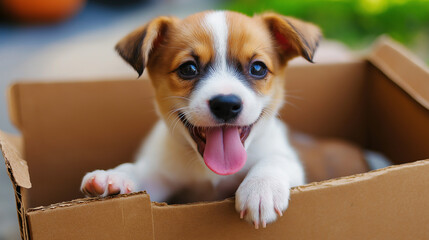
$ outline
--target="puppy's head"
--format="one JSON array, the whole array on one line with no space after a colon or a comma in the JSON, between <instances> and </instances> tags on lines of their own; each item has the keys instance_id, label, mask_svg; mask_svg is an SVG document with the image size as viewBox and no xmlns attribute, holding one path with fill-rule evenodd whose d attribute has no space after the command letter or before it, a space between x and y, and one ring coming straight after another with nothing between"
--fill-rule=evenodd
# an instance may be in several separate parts
<instances>
[{"instance_id":1,"label":"puppy's head","mask_svg":"<svg viewBox=\"0 0 429 240\"><path fill-rule=\"evenodd\" d=\"M156 92L156 101L159 112L174 132L178 130L183 132L193 147L200 153L208 167L217 174L226 175L235 173L242 168L246 160L245 146L249 145L246 140L256 122L273 116L281 106L283 99L283 74L287 61L299 55L311 62L320 38L320 30L314 25L292 18L270 13L249 17L235 12L213 11L199 13L182 20L171 17L159 17L131 33L120 41L116 47L120 55L141 75L146 67Z\"/></svg>"}]
</instances>

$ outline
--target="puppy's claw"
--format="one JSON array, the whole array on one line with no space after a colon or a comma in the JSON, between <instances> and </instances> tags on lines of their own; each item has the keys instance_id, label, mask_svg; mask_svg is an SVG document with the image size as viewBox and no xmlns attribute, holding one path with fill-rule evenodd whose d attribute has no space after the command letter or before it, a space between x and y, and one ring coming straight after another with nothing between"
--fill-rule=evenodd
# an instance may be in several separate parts
<instances>
[{"instance_id":1,"label":"puppy's claw","mask_svg":"<svg viewBox=\"0 0 429 240\"><path fill-rule=\"evenodd\" d=\"M115 185L111 184L109 184L108 187L108 195L115 195L120 193L120 188Z\"/></svg>"},{"instance_id":2,"label":"puppy's claw","mask_svg":"<svg viewBox=\"0 0 429 240\"><path fill-rule=\"evenodd\" d=\"M244 217L246 213L246 212L247 211L244 210L240 211L240 219L244 219Z\"/></svg>"},{"instance_id":3,"label":"puppy's claw","mask_svg":"<svg viewBox=\"0 0 429 240\"><path fill-rule=\"evenodd\" d=\"M275 208L276 213L280 216L278 217L282 217L283 215L283 213L277 208Z\"/></svg>"},{"instance_id":4,"label":"puppy's claw","mask_svg":"<svg viewBox=\"0 0 429 240\"><path fill-rule=\"evenodd\" d=\"M84 185L84 189L83 187L84 191L86 191L88 193L92 192L93 191L91 181L89 181Z\"/></svg>"},{"instance_id":5,"label":"puppy's claw","mask_svg":"<svg viewBox=\"0 0 429 240\"><path fill-rule=\"evenodd\" d=\"M287 209L289 197L289 188L287 180L283 182L276 179L270 178L268 177L264 179L256 178L251 178L247 177L237 189L235 206L237 211L240 212L240 216L254 225L255 229L259 229L259 225L265 228L267 224L275 221L280 216L282 216L282 211ZM244 215L242 210L245 209L246 213Z\"/></svg>"},{"instance_id":6,"label":"puppy's claw","mask_svg":"<svg viewBox=\"0 0 429 240\"><path fill-rule=\"evenodd\" d=\"M95 176L91 178L92 182L91 186L95 193L99 195L103 194L104 192L104 186L102 184L98 183Z\"/></svg>"},{"instance_id":7,"label":"puppy's claw","mask_svg":"<svg viewBox=\"0 0 429 240\"><path fill-rule=\"evenodd\" d=\"M259 222L255 221L254 224L255 229L259 229Z\"/></svg>"}]
</instances>

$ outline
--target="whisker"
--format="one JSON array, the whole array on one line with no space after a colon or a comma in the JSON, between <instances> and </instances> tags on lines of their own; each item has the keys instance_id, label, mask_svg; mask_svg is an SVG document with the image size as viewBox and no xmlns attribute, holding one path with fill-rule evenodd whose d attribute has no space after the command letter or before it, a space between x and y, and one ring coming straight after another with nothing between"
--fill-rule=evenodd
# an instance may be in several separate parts
<instances>
[{"instance_id":1,"label":"whisker","mask_svg":"<svg viewBox=\"0 0 429 240\"><path fill-rule=\"evenodd\" d=\"M163 99L163 100L172 99L183 99L189 101L192 99L186 97L180 96L169 96L164 98Z\"/></svg>"},{"instance_id":2,"label":"whisker","mask_svg":"<svg viewBox=\"0 0 429 240\"><path fill-rule=\"evenodd\" d=\"M285 98L290 98L298 100L305 100L305 98L303 97L293 95L285 94L284 95Z\"/></svg>"},{"instance_id":3,"label":"whisker","mask_svg":"<svg viewBox=\"0 0 429 240\"><path fill-rule=\"evenodd\" d=\"M175 113L177 113L183 110L185 110L189 107L186 106L184 107L183 107L171 110L167 116L167 120L170 120L171 117L175 115Z\"/></svg>"},{"instance_id":4,"label":"whisker","mask_svg":"<svg viewBox=\"0 0 429 240\"><path fill-rule=\"evenodd\" d=\"M284 103L285 105L289 105L293 107L297 110L301 110L297 105L292 103L288 101L285 101Z\"/></svg>"},{"instance_id":5,"label":"whisker","mask_svg":"<svg viewBox=\"0 0 429 240\"><path fill-rule=\"evenodd\" d=\"M175 131L175 129L177 126L179 122L181 122L180 118L178 117L177 116L174 122L172 123L175 125L172 125L171 131L173 135Z\"/></svg>"}]
</instances>

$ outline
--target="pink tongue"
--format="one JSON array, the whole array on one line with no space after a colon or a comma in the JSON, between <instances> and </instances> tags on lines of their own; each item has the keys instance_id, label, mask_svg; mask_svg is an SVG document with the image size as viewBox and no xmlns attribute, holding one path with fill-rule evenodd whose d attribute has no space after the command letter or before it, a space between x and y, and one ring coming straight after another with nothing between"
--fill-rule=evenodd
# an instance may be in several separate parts
<instances>
[{"instance_id":1,"label":"pink tongue","mask_svg":"<svg viewBox=\"0 0 429 240\"><path fill-rule=\"evenodd\" d=\"M240 135L237 127L217 127L211 128L206 132L206 142L205 149L203 155L204 160L207 167L217 174L222 175L228 175L233 174L239 171L244 165L246 161L247 156L243 145L240 139Z\"/></svg>"}]
</instances>

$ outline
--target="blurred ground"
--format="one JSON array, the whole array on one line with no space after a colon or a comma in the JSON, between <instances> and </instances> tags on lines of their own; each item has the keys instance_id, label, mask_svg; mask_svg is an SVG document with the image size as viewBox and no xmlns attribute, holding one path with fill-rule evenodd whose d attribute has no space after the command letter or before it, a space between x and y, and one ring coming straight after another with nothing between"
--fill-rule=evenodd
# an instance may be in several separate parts
<instances>
[{"instance_id":1,"label":"blurred ground","mask_svg":"<svg viewBox=\"0 0 429 240\"><path fill-rule=\"evenodd\" d=\"M19 133L10 123L8 118L5 92L8 85L12 82L18 80L30 81L40 79L58 80L127 77L137 77L136 73L119 58L112 48L116 42L124 35L154 17L160 15L175 15L180 17L206 9L216 8L216 1L180 0L182 1L160 1L148 3L129 9L114 10L94 4L90 4L77 16L71 20L54 26L22 27L0 25L0 100L0 129L5 131L15 133ZM18 239L18 226L12 189L3 162L0 166L0 219L0 239ZM344 45L334 42L323 42L315 58L315 62L321 63L326 62L349 61L354 57ZM303 60L298 59L291 64L308 64Z\"/></svg>"}]
</instances>

